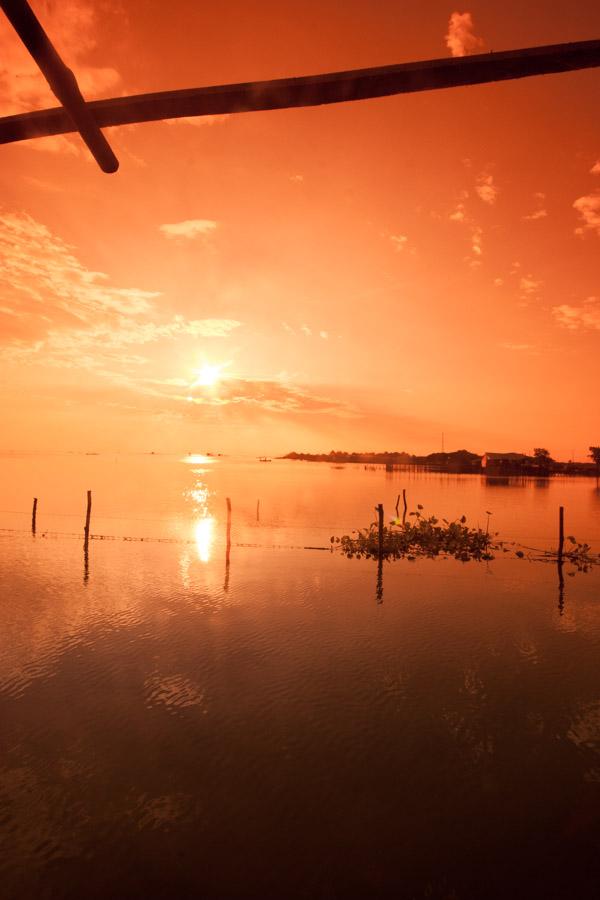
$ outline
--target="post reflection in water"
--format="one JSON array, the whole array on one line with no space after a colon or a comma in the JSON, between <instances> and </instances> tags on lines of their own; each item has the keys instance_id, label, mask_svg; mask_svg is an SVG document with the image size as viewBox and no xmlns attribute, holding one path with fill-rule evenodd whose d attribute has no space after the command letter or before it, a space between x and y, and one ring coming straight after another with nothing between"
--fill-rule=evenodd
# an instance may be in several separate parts
<instances>
[{"instance_id":1,"label":"post reflection in water","mask_svg":"<svg viewBox=\"0 0 600 900\"><path fill-rule=\"evenodd\" d=\"M376 598L377 604L383 604L383 561L380 557L378 561L377 577L376 594Z\"/></svg>"},{"instance_id":2,"label":"post reflection in water","mask_svg":"<svg viewBox=\"0 0 600 900\"><path fill-rule=\"evenodd\" d=\"M563 565L562 561L559 560L557 564L558 574L558 606L559 614L561 617L564 613L564 586Z\"/></svg>"}]
</instances>

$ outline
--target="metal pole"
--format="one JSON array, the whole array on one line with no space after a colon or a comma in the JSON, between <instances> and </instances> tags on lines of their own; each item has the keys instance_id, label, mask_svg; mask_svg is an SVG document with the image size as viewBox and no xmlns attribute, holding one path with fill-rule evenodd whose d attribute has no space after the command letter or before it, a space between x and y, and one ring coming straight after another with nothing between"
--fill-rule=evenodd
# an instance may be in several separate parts
<instances>
[{"instance_id":1,"label":"metal pole","mask_svg":"<svg viewBox=\"0 0 600 900\"><path fill-rule=\"evenodd\" d=\"M102 170L107 173L114 173L120 164L86 104L73 73L64 63L26 0L0 0L0 5L20 38L40 69L52 91L64 108L75 127L68 130L77 130Z\"/></svg>"},{"instance_id":2,"label":"metal pole","mask_svg":"<svg viewBox=\"0 0 600 900\"><path fill-rule=\"evenodd\" d=\"M113 98L83 104L92 117L97 128L182 117L213 115L314 106L424 91L466 86L576 70L600 66L600 39L481 54L457 58L446 58L283 79L212 86ZM67 133L78 129L71 110L50 109L0 118L0 144L45 135ZM0 0L2 8L23 6L16 0Z\"/></svg>"}]
</instances>

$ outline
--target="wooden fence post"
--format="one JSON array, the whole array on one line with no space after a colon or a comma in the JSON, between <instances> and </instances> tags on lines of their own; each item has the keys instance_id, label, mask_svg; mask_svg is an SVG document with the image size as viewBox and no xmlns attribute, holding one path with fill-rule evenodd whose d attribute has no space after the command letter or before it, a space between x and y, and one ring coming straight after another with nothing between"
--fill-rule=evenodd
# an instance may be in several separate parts
<instances>
[{"instance_id":1,"label":"wooden fence post","mask_svg":"<svg viewBox=\"0 0 600 900\"><path fill-rule=\"evenodd\" d=\"M384 511L383 504L379 503L377 507L378 515L378 553L380 561L383 557L383 539L384 517Z\"/></svg>"},{"instance_id":2,"label":"wooden fence post","mask_svg":"<svg viewBox=\"0 0 600 900\"><path fill-rule=\"evenodd\" d=\"M37 507L38 499L34 497L33 501L32 518L31 525L32 533L35 534L36 532L36 525Z\"/></svg>"},{"instance_id":3,"label":"wooden fence post","mask_svg":"<svg viewBox=\"0 0 600 900\"><path fill-rule=\"evenodd\" d=\"M87 544L89 537L90 523L92 504L92 494L91 490L87 490L87 504L85 526L84 533L85 543Z\"/></svg>"}]
</instances>

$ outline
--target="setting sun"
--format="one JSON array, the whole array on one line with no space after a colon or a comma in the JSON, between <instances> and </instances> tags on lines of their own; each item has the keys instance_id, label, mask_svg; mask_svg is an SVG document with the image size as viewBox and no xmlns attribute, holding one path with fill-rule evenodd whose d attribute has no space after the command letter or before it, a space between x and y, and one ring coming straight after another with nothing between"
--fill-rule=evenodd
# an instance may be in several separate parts
<instances>
[{"instance_id":1,"label":"setting sun","mask_svg":"<svg viewBox=\"0 0 600 900\"><path fill-rule=\"evenodd\" d=\"M208 387L212 387L220 380L222 370L227 367L230 363L216 364L210 364L204 363L200 369L196 370L196 378L192 383L191 387L203 386Z\"/></svg>"}]
</instances>

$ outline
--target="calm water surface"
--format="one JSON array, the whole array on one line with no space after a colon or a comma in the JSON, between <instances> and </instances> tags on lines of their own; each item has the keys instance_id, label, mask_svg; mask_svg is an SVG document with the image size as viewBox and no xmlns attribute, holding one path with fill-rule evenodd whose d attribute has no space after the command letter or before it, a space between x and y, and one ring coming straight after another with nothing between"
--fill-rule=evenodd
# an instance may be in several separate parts
<instances>
[{"instance_id":1,"label":"calm water surface","mask_svg":"<svg viewBox=\"0 0 600 900\"><path fill-rule=\"evenodd\" d=\"M560 598L555 567L503 558L487 564L428 561L384 565L382 602L376 602L376 565L298 546L328 546L330 536L368 524L379 501L392 513L399 490L434 513L484 523L487 509L502 536L546 547L555 541L557 506L566 506L567 531L600 545L600 499L593 479L501 484L470 477L329 468L326 464L242 462L223 458L75 456L3 458L0 522L0 895L8 898L153 897L370 898L597 897L600 885L600 573L568 576ZM81 541L86 489L93 489L92 534L87 563ZM225 496L232 499L232 544L229 566L225 565ZM28 534L32 496L39 497L38 534Z\"/></svg>"}]
</instances>

